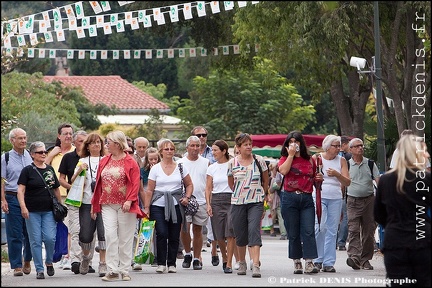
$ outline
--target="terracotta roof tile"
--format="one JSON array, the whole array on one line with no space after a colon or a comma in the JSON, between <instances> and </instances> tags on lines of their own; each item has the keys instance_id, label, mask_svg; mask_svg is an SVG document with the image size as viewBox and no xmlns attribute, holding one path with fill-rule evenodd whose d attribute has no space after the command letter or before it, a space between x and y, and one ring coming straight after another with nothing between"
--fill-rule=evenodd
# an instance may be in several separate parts
<instances>
[{"instance_id":1,"label":"terracotta roof tile","mask_svg":"<svg viewBox=\"0 0 432 288\"><path fill-rule=\"evenodd\" d=\"M143 113L138 111L150 109L156 109L163 110L160 112L167 112L169 109L168 105L158 100L152 96L142 91L116 74L112 76L44 76L44 82L60 81L67 86L81 86L87 99L93 104L101 103L110 106L114 105L119 109L131 113L135 110L141 114Z\"/></svg>"}]
</instances>

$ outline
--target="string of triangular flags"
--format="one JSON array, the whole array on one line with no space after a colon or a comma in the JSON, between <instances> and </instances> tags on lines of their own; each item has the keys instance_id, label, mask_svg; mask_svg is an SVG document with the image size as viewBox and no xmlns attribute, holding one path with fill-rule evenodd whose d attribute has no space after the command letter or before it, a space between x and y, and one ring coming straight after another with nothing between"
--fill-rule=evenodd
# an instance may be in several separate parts
<instances>
[{"instance_id":1,"label":"string of triangular flags","mask_svg":"<svg viewBox=\"0 0 432 288\"><path fill-rule=\"evenodd\" d=\"M202 47L182 48L154 49L121 50L99 50L77 49L61 49L39 48L27 48L27 58L35 58L37 57L41 59L48 58L65 57L68 59L89 59L93 60L102 59L118 59L122 56L123 59L153 59L153 57L158 58L183 58L187 56L192 57L196 57L198 52L201 57L210 55L218 57L220 48L222 55L240 54L240 49L239 45L224 45L213 48L209 55L208 50ZM2 54L9 56L24 57L24 49L21 47L12 47L8 48L2 47ZM255 52L258 52L259 46L257 43L255 46ZM250 48L248 44L246 52L250 52Z\"/></svg>"},{"instance_id":2,"label":"string of triangular flags","mask_svg":"<svg viewBox=\"0 0 432 288\"><path fill-rule=\"evenodd\" d=\"M164 14L168 14L171 22L179 22L179 11L183 11L183 15L185 20L193 19L192 8L196 8L198 17L202 17L206 15L206 5L209 5L213 14L220 12L220 1L211 1L211 2L199 1L169 6L153 8L151 9L93 16L84 16L82 2L75 3L73 8L72 4L40 13L43 19L41 20L35 20L36 14L2 22L1 29L3 46L7 48L12 48L12 41L16 41L18 46L25 46L29 42L31 46L35 46L39 43L38 34L41 34L41 41L47 42L54 42L53 32L55 33L57 41L65 41L65 31L75 31L78 38L86 38L86 29L89 37L94 37L98 35L98 28L102 28L105 35L112 34L112 26L115 26L117 33L125 32L125 26L129 25L132 30L140 29L140 24L145 28L150 28L155 21L159 25L165 25L165 18ZM111 10L109 1L100 1L102 5L97 1L89 1L95 13ZM246 7L248 1L223 1L225 11L234 9L234 3L237 3L239 8ZM68 27L63 29L63 18L60 16L63 9L67 15ZM38 32L34 32L35 22L38 22ZM124 5L124 2L130 3L134 1L118 1ZM249 1L253 4L259 3L259 1ZM105 16L109 17L109 21L105 21ZM152 11L152 14L147 14L147 10ZM2 33L5 27L6 34Z\"/></svg>"}]
</instances>

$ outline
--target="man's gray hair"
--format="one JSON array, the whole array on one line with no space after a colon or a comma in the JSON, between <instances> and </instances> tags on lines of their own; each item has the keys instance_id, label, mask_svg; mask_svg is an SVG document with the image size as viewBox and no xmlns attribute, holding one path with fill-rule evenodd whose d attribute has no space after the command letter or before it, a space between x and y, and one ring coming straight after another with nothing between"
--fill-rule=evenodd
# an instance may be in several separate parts
<instances>
[{"instance_id":1,"label":"man's gray hair","mask_svg":"<svg viewBox=\"0 0 432 288\"><path fill-rule=\"evenodd\" d=\"M24 134L26 134L26 130L25 132L22 128L16 128L12 129L9 133L9 140L10 140L16 137L17 132L24 132Z\"/></svg>"},{"instance_id":2,"label":"man's gray hair","mask_svg":"<svg viewBox=\"0 0 432 288\"><path fill-rule=\"evenodd\" d=\"M190 143L190 142L194 141L198 141L200 144L200 140L197 136L193 135L194 136L190 136L187 140L186 143L186 147L188 147Z\"/></svg>"},{"instance_id":3,"label":"man's gray hair","mask_svg":"<svg viewBox=\"0 0 432 288\"><path fill-rule=\"evenodd\" d=\"M363 144L363 140L359 138L355 138L351 139L349 143L349 146L351 149L354 144L354 142L359 141Z\"/></svg>"},{"instance_id":4,"label":"man's gray hair","mask_svg":"<svg viewBox=\"0 0 432 288\"><path fill-rule=\"evenodd\" d=\"M78 135L82 135L86 136L89 134L85 131L83 130L80 130L76 131L73 135L73 141L77 141L76 140L78 136Z\"/></svg>"}]
</instances>

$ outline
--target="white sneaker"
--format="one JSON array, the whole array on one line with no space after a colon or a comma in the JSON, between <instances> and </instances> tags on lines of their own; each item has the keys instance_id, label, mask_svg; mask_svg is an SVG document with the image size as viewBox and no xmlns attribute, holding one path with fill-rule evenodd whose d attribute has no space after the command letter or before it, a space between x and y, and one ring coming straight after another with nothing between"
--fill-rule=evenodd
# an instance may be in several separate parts
<instances>
[{"instance_id":1,"label":"white sneaker","mask_svg":"<svg viewBox=\"0 0 432 288\"><path fill-rule=\"evenodd\" d=\"M157 273L164 273L166 270L166 266L162 265L158 265L157 269L156 270Z\"/></svg>"},{"instance_id":2,"label":"white sneaker","mask_svg":"<svg viewBox=\"0 0 432 288\"><path fill-rule=\"evenodd\" d=\"M238 260L234 265L234 270L238 270L240 265Z\"/></svg>"},{"instance_id":3,"label":"white sneaker","mask_svg":"<svg viewBox=\"0 0 432 288\"><path fill-rule=\"evenodd\" d=\"M135 262L132 266L133 271L141 271L142 270L142 266L140 264L136 263Z\"/></svg>"},{"instance_id":4,"label":"white sneaker","mask_svg":"<svg viewBox=\"0 0 432 288\"><path fill-rule=\"evenodd\" d=\"M63 263L63 268L61 269L66 270L71 270L71 262L69 258L70 257L65 257Z\"/></svg>"},{"instance_id":5,"label":"white sneaker","mask_svg":"<svg viewBox=\"0 0 432 288\"><path fill-rule=\"evenodd\" d=\"M176 273L177 271L175 266L169 266L168 269L168 273Z\"/></svg>"},{"instance_id":6,"label":"white sneaker","mask_svg":"<svg viewBox=\"0 0 432 288\"><path fill-rule=\"evenodd\" d=\"M58 266L59 269L63 269L64 261L65 259L63 255L62 257L58 263L59 263Z\"/></svg>"}]
</instances>

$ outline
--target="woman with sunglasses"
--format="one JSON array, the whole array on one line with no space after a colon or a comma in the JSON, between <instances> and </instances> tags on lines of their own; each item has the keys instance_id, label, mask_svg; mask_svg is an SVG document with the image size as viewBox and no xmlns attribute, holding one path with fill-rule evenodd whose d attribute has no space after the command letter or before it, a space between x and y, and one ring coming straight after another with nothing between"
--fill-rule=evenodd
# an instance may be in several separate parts
<instances>
[{"instance_id":1,"label":"woman with sunglasses","mask_svg":"<svg viewBox=\"0 0 432 288\"><path fill-rule=\"evenodd\" d=\"M33 163L23 168L18 180L18 192L17 196L21 209L21 214L25 220L33 259L36 270L36 279L44 279L44 266L42 252L42 241L45 248L45 263L48 276L54 276L53 259L57 225L53 215L53 203L51 197L50 189L61 204L61 198L59 188L60 184L53 167L45 163L46 158L48 153L43 142L37 141L31 144L29 150L30 154L33 159Z\"/></svg>"},{"instance_id":2,"label":"woman with sunglasses","mask_svg":"<svg viewBox=\"0 0 432 288\"><path fill-rule=\"evenodd\" d=\"M148 215L150 220L156 220L155 224L157 248L157 267L156 272L161 274L167 271L168 265L168 273L176 273L176 260L180 239L181 224L185 219L183 205L186 206L193 192L193 184L187 168L183 166L183 172L181 172L178 164L174 161L175 147L173 142L168 139L163 139L158 142L159 153L161 156L161 161L152 167L148 176L148 181L144 199L144 212ZM184 187L186 193L186 197L180 198Z\"/></svg>"},{"instance_id":3,"label":"woman with sunglasses","mask_svg":"<svg viewBox=\"0 0 432 288\"><path fill-rule=\"evenodd\" d=\"M316 267L324 272L336 272L334 265L336 261L336 247L338 227L341 215L342 199L342 187L348 187L351 182L347 162L344 157L339 155L341 144L341 137L334 135L327 135L322 142L322 148L324 152L318 154L314 154L313 158L321 157L323 180L321 190L322 220L319 226L316 220L315 233L318 257L313 260Z\"/></svg>"}]
</instances>

